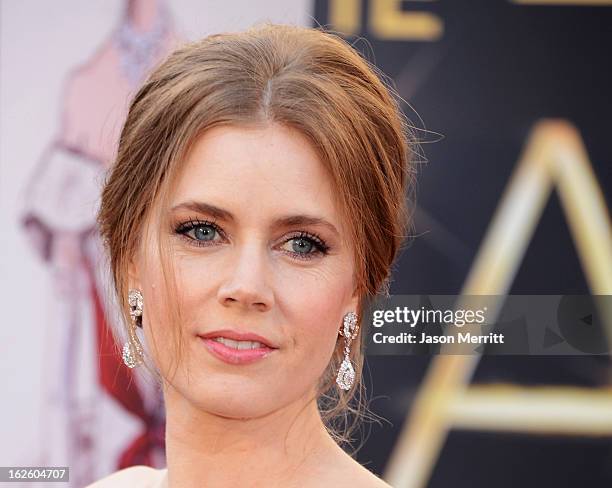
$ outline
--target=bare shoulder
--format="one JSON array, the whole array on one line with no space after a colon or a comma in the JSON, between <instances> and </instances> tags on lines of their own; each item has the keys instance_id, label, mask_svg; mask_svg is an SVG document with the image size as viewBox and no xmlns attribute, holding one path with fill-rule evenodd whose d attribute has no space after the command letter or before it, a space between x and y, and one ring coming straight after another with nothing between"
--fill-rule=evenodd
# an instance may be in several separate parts
<instances>
[{"instance_id":1,"label":"bare shoulder","mask_svg":"<svg viewBox=\"0 0 612 488\"><path fill-rule=\"evenodd\" d=\"M319 474L315 471L314 475L320 474L320 481L325 481L325 486L333 486L337 488L393 488L389 484L375 474L346 453L344 452L334 458L329 458L334 460L325 464L321 462L321 466L325 466Z\"/></svg>"},{"instance_id":2,"label":"bare shoulder","mask_svg":"<svg viewBox=\"0 0 612 488\"><path fill-rule=\"evenodd\" d=\"M353 469L348 474L346 484L341 485L352 488L393 488L389 484L362 465L355 461Z\"/></svg>"},{"instance_id":3,"label":"bare shoulder","mask_svg":"<svg viewBox=\"0 0 612 488\"><path fill-rule=\"evenodd\" d=\"M163 478L166 471L165 469L157 469L147 466L140 465L133 466L119 470L104 477L85 487L86 488L128 487L133 488L153 488L157 487Z\"/></svg>"}]
</instances>

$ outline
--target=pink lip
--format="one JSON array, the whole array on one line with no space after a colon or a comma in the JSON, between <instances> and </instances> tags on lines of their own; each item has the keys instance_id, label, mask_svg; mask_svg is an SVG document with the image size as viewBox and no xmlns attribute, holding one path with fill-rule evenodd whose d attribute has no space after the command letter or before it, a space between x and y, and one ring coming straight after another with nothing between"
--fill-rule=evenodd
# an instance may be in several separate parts
<instances>
[{"instance_id":1,"label":"pink lip","mask_svg":"<svg viewBox=\"0 0 612 488\"><path fill-rule=\"evenodd\" d=\"M254 333L246 332L240 332L235 330L227 329L219 330L206 333L207 334L199 334L200 337L205 338L209 338L224 337L230 339L241 341L250 341L259 342L267 346L272 349L277 349L276 345L269 340L261 336Z\"/></svg>"},{"instance_id":2,"label":"pink lip","mask_svg":"<svg viewBox=\"0 0 612 488\"><path fill-rule=\"evenodd\" d=\"M203 341L208 350L219 359L230 364L249 364L264 358L277 349L271 346L268 340L256 334L250 333L243 333L226 329L215 331L199 336ZM229 339L245 341L256 341L265 345L255 349L234 349L214 340L215 337L225 337Z\"/></svg>"}]
</instances>

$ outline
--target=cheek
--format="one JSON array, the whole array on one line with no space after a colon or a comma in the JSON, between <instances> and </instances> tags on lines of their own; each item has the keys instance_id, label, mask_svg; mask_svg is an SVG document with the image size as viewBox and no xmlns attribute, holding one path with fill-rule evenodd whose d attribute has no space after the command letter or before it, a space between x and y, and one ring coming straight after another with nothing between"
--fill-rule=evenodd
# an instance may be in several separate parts
<instances>
[{"instance_id":1,"label":"cheek","mask_svg":"<svg viewBox=\"0 0 612 488\"><path fill-rule=\"evenodd\" d=\"M172 256L167 283L161 265L149 266L144 267L143 282L143 292L145 299L143 322L147 343L151 344L150 351L157 366L164 371L173 360L175 352L175 341L181 340L184 346L188 345L195 332L189 325L195 323L195 319L201 315L202 304L207 302L215 288L210 281L210 276L216 276L209 264L200 260L176 254ZM174 273L176 284L176 297L172 292L172 273ZM209 269L205 274L201 269ZM173 327L179 329L174 334ZM157 352L153 345L157 345ZM183 351L188 351L183 347Z\"/></svg>"},{"instance_id":2,"label":"cheek","mask_svg":"<svg viewBox=\"0 0 612 488\"><path fill-rule=\"evenodd\" d=\"M160 370L165 371L170 363L174 352L174 343L175 339L170 326L173 320L172 309L167 304L175 302L168 293L161 268L148 268L142 284L144 297L143 312L143 328L149 351L154 362Z\"/></svg>"},{"instance_id":3,"label":"cheek","mask_svg":"<svg viewBox=\"0 0 612 488\"><path fill-rule=\"evenodd\" d=\"M307 355L311 364L318 363L319 369L323 369L331 357L337 344L346 298L347 286L337 281L328 281L327 282L302 280L303 285L300 289L300 293L285 293L285 298L288 302L288 321L292 329L289 333L293 340L293 346L303 360Z\"/></svg>"},{"instance_id":4,"label":"cheek","mask_svg":"<svg viewBox=\"0 0 612 488\"><path fill-rule=\"evenodd\" d=\"M180 256L172 255L171 260L168 264L168 274L166 278L161 263L161 258L156 255L156 259L151 261L148 266L144 267L145 271L142 284L144 289L145 299L149 305L150 315L154 318L151 323L152 328L157 331L157 329L168 329L162 325L170 323L173 311L169 304L173 304L180 309L182 314L190 310L189 303L201 296L202 288L206 282L203 278L202 274L197 265L189 266ZM173 280L177 286L173 293Z\"/></svg>"}]
</instances>

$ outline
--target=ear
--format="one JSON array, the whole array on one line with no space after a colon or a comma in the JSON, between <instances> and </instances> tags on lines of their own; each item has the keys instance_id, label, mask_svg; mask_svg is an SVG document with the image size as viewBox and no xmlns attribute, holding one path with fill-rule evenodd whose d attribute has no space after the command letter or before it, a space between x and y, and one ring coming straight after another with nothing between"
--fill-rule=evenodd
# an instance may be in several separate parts
<instances>
[{"instance_id":1,"label":"ear","mask_svg":"<svg viewBox=\"0 0 612 488\"><path fill-rule=\"evenodd\" d=\"M356 287L353 292L353 294L350 300L347 305L347 307L344 313L345 314L351 311L354 312L359 315L360 296L358 295Z\"/></svg>"},{"instance_id":2,"label":"ear","mask_svg":"<svg viewBox=\"0 0 612 488\"><path fill-rule=\"evenodd\" d=\"M134 259L130 259L128 267L128 289L135 289L142 290L141 283L139 276L138 268L136 263Z\"/></svg>"}]
</instances>

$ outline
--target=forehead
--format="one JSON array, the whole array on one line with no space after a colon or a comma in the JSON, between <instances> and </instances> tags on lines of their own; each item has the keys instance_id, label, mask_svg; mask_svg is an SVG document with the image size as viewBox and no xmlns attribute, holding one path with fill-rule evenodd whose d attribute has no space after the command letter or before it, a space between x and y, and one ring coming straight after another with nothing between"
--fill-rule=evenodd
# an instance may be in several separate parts
<instances>
[{"instance_id":1,"label":"forehead","mask_svg":"<svg viewBox=\"0 0 612 488\"><path fill-rule=\"evenodd\" d=\"M240 212L255 211L259 213L296 211L320 214L341 226L334 201L334 189L326 169L309 139L297 130L277 124L272 124L262 127L251 127L228 125L215 127L204 132L194 143L186 158L176 183L171 199L173 205L186 200L200 200Z\"/></svg>"}]
</instances>

